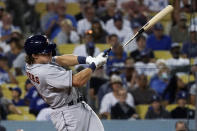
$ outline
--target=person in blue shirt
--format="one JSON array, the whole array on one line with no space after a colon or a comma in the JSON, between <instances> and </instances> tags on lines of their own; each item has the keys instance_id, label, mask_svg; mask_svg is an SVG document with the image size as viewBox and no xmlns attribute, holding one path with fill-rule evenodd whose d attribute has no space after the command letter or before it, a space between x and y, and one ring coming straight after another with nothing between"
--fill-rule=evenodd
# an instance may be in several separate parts
<instances>
[{"instance_id":1,"label":"person in blue shirt","mask_svg":"<svg viewBox=\"0 0 197 131\"><path fill-rule=\"evenodd\" d=\"M43 99L41 98L36 89L35 86L32 86L28 91L24 98L27 103L29 103L29 110L30 108L29 112L35 115L36 116L37 116L41 109L48 107L49 107L49 105L45 103Z\"/></svg>"},{"instance_id":2,"label":"person in blue shirt","mask_svg":"<svg viewBox=\"0 0 197 131\"><path fill-rule=\"evenodd\" d=\"M183 55L189 58L192 58L197 57L197 25L191 25L189 29L190 35L190 40L187 42L183 43L182 52Z\"/></svg>"},{"instance_id":3,"label":"person in blue shirt","mask_svg":"<svg viewBox=\"0 0 197 131\"><path fill-rule=\"evenodd\" d=\"M109 58L106 64L107 66L107 67L106 71L109 76L110 69L111 71L113 68L117 68L121 70L125 69L124 68L125 62L127 58L127 55L125 51L124 53L122 46L118 43L116 43L113 47L111 52L109 54Z\"/></svg>"},{"instance_id":4,"label":"person in blue shirt","mask_svg":"<svg viewBox=\"0 0 197 131\"><path fill-rule=\"evenodd\" d=\"M163 27L161 23L158 23L154 25L154 27L153 34L152 34L148 36L146 45L148 49L152 49L153 51L156 50L170 50L171 46L171 38L168 36L163 34Z\"/></svg>"},{"instance_id":5,"label":"person in blue shirt","mask_svg":"<svg viewBox=\"0 0 197 131\"><path fill-rule=\"evenodd\" d=\"M24 99L22 99L20 98L22 93L21 89L18 87L14 87L16 88L9 88L11 92L12 90L12 103L16 106L25 106L25 104Z\"/></svg>"},{"instance_id":6,"label":"person in blue shirt","mask_svg":"<svg viewBox=\"0 0 197 131\"><path fill-rule=\"evenodd\" d=\"M49 36L50 39L53 40L61 30L60 24L62 20L67 19L68 19L72 22L72 26L75 28L77 28L77 23L76 19L72 16L65 13L66 11L66 4L64 2L60 2L58 3L57 4L57 14L51 18L49 20L45 26L45 28L46 32L45 32L47 36Z\"/></svg>"},{"instance_id":7,"label":"person in blue shirt","mask_svg":"<svg viewBox=\"0 0 197 131\"><path fill-rule=\"evenodd\" d=\"M160 69L158 73L151 78L149 85L151 88L155 90L158 95L162 98L164 92L168 84L170 77L169 72L169 68L168 70L167 66L163 65L163 68L162 66L158 68L160 68ZM163 99L168 99L167 97L168 97L167 95L166 97L166 98Z\"/></svg>"}]
</instances>

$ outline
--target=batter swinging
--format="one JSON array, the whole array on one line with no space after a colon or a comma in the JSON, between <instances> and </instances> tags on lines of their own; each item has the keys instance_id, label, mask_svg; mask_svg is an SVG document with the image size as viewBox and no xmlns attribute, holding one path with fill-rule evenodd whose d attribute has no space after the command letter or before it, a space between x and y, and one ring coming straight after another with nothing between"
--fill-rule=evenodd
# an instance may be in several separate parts
<instances>
[{"instance_id":1,"label":"batter swinging","mask_svg":"<svg viewBox=\"0 0 197 131\"><path fill-rule=\"evenodd\" d=\"M26 40L24 48L27 55L26 58L26 71L27 75L31 81L35 86L38 92L45 101L45 102L49 104L53 110L53 112L50 116L53 123L58 131L104 131L103 125L95 113L83 100L78 94L77 88L82 86L90 79L91 75L95 69L101 66L106 63L107 56L103 56L103 53L99 54L98 56L94 58L90 56L86 57L70 55L66 55L51 57L55 55L55 51L56 45L50 43L46 36L42 35L35 35L30 37ZM74 75L73 75L71 70L66 70L61 66L72 66L79 64L89 64L89 67Z\"/></svg>"}]
</instances>

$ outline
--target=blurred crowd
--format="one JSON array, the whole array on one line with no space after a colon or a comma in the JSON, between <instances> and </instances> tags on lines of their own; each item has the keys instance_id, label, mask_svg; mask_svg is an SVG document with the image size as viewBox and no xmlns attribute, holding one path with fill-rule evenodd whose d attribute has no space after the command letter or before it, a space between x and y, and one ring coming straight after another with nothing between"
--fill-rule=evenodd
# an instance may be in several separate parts
<instances>
[{"instance_id":1,"label":"blurred crowd","mask_svg":"<svg viewBox=\"0 0 197 131\"><path fill-rule=\"evenodd\" d=\"M32 34L45 34L53 42L57 44L57 46L65 44L76 44L73 54L83 56L97 56L102 50L96 47L96 44L104 44L112 46L112 50L109 54L109 58L105 66L95 71L90 81L80 89L81 94L85 96L88 104L97 112L102 119L140 119L138 112L137 107L141 105L149 105L145 114L145 119L190 118L194 118L195 114L194 109L189 107L195 106L196 85L195 80L197 69L197 29L197 2L194 0L64 0L2 0L0 6L0 85L3 85L0 89L0 111L1 119L7 119L7 115L11 113L22 114L16 106L29 106L29 113L36 115L38 120L49 120L48 114L52 111L38 94L35 87L31 84L29 80L23 81L24 87L14 86L16 87L9 87L11 94L11 100L5 97L3 90L5 84L20 84L15 77L25 75L25 55L23 47L25 38ZM169 4L174 5L174 11L160 22L155 24L148 32L144 33L135 40L123 48L122 45L133 35L152 17L158 12L167 6ZM78 4L79 10L78 14L72 15L67 13L67 8L70 3ZM167 51L171 56L167 59L158 59L155 55L155 51ZM39 3L46 4L44 12L37 12L36 8ZM79 72L87 66L85 65L80 65L73 68L73 72ZM167 105L176 104L176 107L170 111L166 109ZM188 76L189 81L185 82L181 76ZM61 55L58 50L56 54ZM191 75L194 79L190 80Z\"/></svg>"}]
</instances>

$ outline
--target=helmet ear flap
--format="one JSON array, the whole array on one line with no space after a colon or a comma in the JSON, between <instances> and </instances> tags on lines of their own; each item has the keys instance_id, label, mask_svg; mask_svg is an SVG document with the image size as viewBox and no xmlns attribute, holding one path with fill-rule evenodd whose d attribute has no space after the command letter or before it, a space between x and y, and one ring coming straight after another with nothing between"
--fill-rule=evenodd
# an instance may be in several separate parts
<instances>
[{"instance_id":1,"label":"helmet ear flap","mask_svg":"<svg viewBox=\"0 0 197 131\"><path fill-rule=\"evenodd\" d=\"M56 51L55 48L52 52L52 56L56 56Z\"/></svg>"}]
</instances>

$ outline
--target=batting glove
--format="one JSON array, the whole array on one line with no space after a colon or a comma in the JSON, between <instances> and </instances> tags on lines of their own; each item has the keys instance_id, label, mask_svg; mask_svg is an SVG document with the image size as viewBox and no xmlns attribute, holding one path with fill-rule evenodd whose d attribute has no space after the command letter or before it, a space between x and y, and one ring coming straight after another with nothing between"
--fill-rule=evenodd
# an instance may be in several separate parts
<instances>
[{"instance_id":1,"label":"batting glove","mask_svg":"<svg viewBox=\"0 0 197 131\"><path fill-rule=\"evenodd\" d=\"M94 62L97 68L98 68L104 65L107 61L108 56L106 55L107 56L103 56L104 54L104 52L101 53L96 57Z\"/></svg>"},{"instance_id":2,"label":"batting glove","mask_svg":"<svg viewBox=\"0 0 197 131\"><path fill-rule=\"evenodd\" d=\"M86 57L86 64L92 64L94 62L96 58L91 56L87 56L89 57Z\"/></svg>"}]
</instances>

